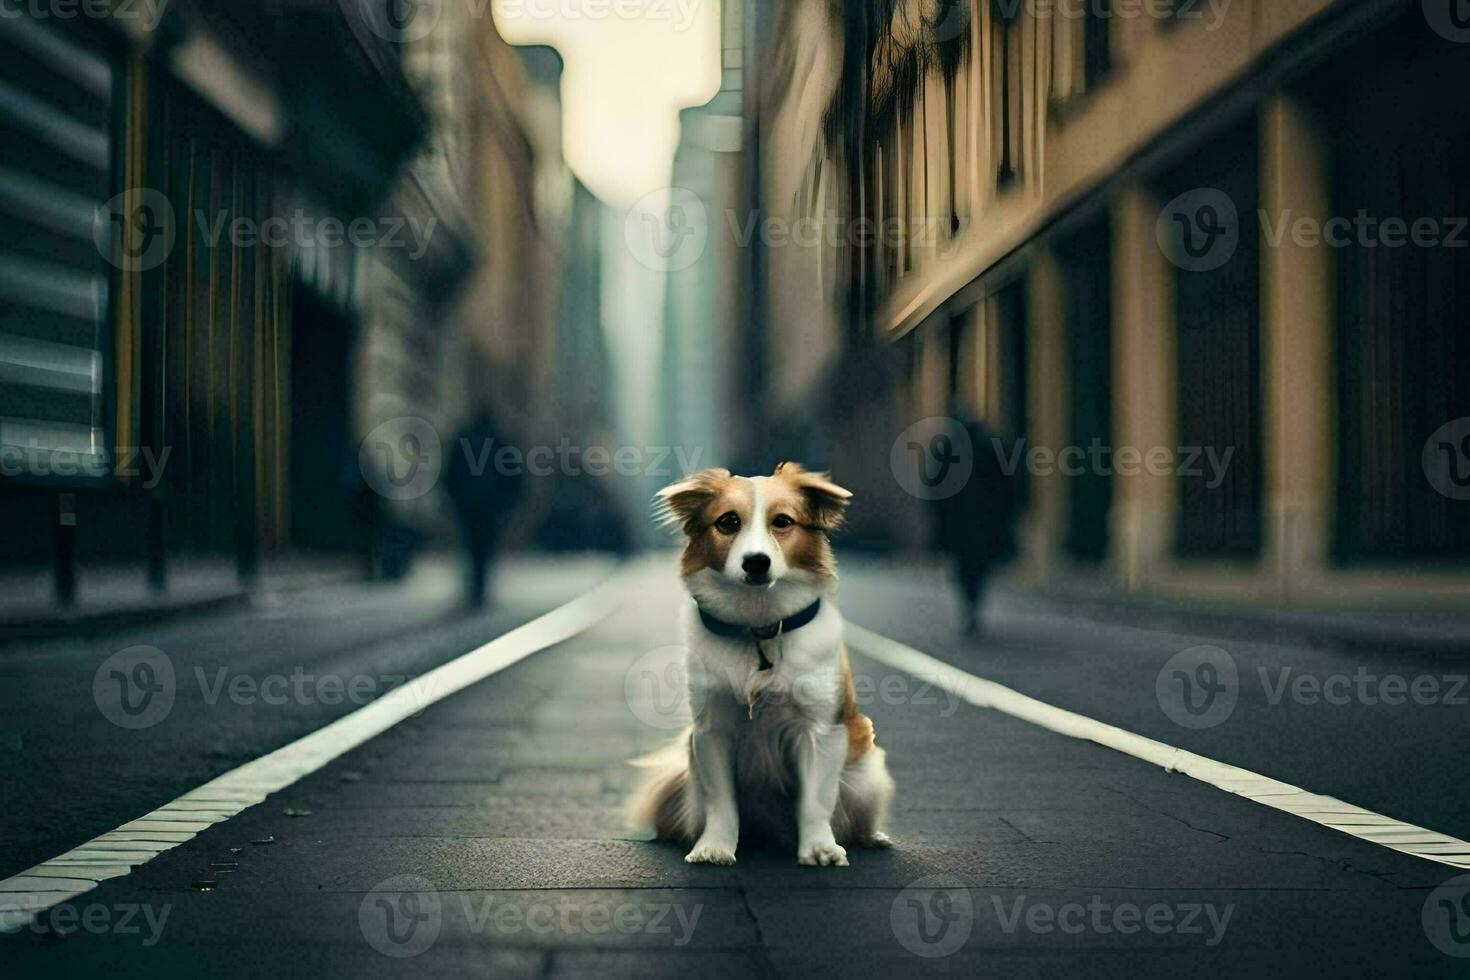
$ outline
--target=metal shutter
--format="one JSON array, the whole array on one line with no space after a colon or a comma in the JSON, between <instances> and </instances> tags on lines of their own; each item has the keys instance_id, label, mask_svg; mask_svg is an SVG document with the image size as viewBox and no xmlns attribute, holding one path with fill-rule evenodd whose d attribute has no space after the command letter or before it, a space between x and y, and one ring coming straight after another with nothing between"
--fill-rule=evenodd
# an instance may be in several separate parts
<instances>
[{"instance_id":1,"label":"metal shutter","mask_svg":"<svg viewBox=\"0 0 1470 980\"><path fill-rule=\"evenodd\" d=\"M0 0L0 255L0 443L7 477L100 476L105 474L107 457L105 383L111 334L108 295L111 268L93 236L99 207L112 196L114 68L97 25L79 18L41 20L20 12L11 0ZM67 455L70 464L57 474L58 453Z\"/></svg>"}]
</instances>

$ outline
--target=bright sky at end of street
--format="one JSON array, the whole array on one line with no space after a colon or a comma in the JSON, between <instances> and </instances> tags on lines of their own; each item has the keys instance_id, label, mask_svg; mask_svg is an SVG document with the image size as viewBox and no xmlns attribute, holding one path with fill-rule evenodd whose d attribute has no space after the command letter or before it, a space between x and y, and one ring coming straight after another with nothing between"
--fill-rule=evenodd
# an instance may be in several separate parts
<instances>
[{"instance_id":1,"label":"bright sky at end of street","mask_svg":"<svg viewBox=\"0 0 1470 980\"><path fill-rule=\"evenodd\" d=\"M494 0L495 24L505 39L514 45L549 43L561 53L565 62L563 89L565 152L571 168L597 195L612 204L627 204L668 183L672 159L678 140L678 110L708 101L720 88L720 0Z\"/></svg>"}]
</instances>

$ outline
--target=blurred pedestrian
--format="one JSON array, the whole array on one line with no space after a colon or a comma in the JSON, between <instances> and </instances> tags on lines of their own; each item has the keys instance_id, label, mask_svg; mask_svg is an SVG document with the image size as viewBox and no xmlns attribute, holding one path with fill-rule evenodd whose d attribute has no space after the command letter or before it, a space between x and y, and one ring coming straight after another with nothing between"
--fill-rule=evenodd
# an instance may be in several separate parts
<instances>
[{"instance_id":1,"label":"blurred pedestrian","mask_svg":"<svg viewBox=\"0 0 1470 980\"><path fill-rule=\"evenodd\" d=\"M466 599L472 608L482 608L486 601L492 564L502 534L522 496L524 476L523 472L503 473L493 462L502 445L489 410L483 407L458 433L451 448L447 465L446 488L456 516L467 561Z\"/></svg>"},{"instance_id":2,"label":"blurred pedestrian","mask_svg":"<svg viewBox=\"0 0 1470 980\"><path fill-rule=\"evenodd\" d=\"M961 603L964 628L971 637L980 634L987 585L994 570L1014 558L1016 551L1015 524L1017 514L1018 494L1015 475L1005 472L1003 442L983 423L955 415L968 433L974 458L973 473L957 494L935 502L935 549L950 556Z\"/></svg>"}]
</instances>

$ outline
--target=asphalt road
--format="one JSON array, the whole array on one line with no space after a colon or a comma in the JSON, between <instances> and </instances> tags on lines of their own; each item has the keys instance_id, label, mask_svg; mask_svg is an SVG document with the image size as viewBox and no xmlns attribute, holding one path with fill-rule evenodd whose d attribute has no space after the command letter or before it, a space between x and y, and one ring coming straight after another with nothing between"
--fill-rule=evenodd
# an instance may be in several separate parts
<instances>
[{"instance_id":1,"label":"asphalt road","mask_svg":"<svg viewBox=\"0 0 1470 980\"><path fill-rule=\"evenodd\" d=\"M685 718L669 694L678 681L673 621L680 597L670 569L637 570L622 611L587 634L531 657L430 708L255 807L70 903L74 909L0 941L0 975L36 976L91 972L148 976L278 974L581 976L1195 975L1383 973L1434 976L1464 975L1470 946L1456 893L1435 892L1454 872L1300 820L1117 753L950 699L923 682L856 655L853 666L899 787L892 851L853 851L851 868L804 868L789 854L743 850L734 868L691 867L677 847L650 842L626 829L620 815L634 775L625 760L665 741ZM920 630L943 630L937 579L903 576L916 594L881 617L886 572L854 568L842 604L853 618L917 645ZM1137 671L1098 640L1089 661L1039 645L1047 685L1082 705L1077 688L1100 684L1138 702ZM977 649L931 649L992 677L1014 657L982 642ZM1147 706L1133 703L1128 718L1146 719Z\"/></svg>"},{"instance_id":2,"label":"asphalt road","mask_svg":"<svg viewBox=\"0 0 1470 980\"><path fill-rule=\"evenodd\" d=\"M140 816L226 771L288 743L504 631L559 605L611 574L612 564L601 560L513 559L500 570L496 601L483 613L469 614L462 608L454 566L446 562L425 562L408 582L393 584L344 583L297 592L270 592L250 607L213 616L172 621L97 638L52 639L0 646L0 777L5 788L5 805L0 807L0 877L7 877ZM173 668L173 694L165 711L140 718L148 727L126 728L129 718L100 708L93 682L108 690L109 659L142 645L158 650Z\"/></svg>"},{"instance_id":3,"label":"asphalt road","mask_svg":"<svg viewBox=\"0 0 1470 980\"><path fill-rule=\"evenodd\" d=\"M1116 622L1092 616L1087 606L1072 600L1048 601L1034 594L1000 591L988 603L988 631L979 642L960 636L952 593L941 567L847 562L842 604L851 620L1025 694L1170 744L1433 830L1470 840L1470 784L1463 761L1464 746L1470 743L1470 643L1461 648L1440 644L1432 653L1388 641L1379 646L1308 637L1264 623L1141 613ZM1187 727L1163 707L1158 695L1159 677L1175 656L1202 647L1214 648L1211 658L1234 667L1233 707L1192 721L1205 727Z\"/></svg>"}]
</instances>

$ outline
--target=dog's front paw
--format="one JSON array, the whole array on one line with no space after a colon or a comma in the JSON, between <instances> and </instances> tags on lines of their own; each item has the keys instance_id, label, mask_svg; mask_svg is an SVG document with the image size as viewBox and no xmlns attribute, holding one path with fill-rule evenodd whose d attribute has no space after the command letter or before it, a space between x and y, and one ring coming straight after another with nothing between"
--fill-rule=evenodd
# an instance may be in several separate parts
<instances>
[{"instance_id":1,"label":"dog's front paw","mask_svg":"<svg viewBox=\"0 0 1470 980\"><path fill-rule=\"evenodd\" d=\"M801 845L798 852L798 862L803 865L816 866L846 867L849 863L844 848L834 842L821 842L817 843Z\"/></svg>"},{"instance_id":2,"label":"dog's front paw","mask_svg":"<svg viewBox=\"0 0 1470 980\"><path fill-rule=\"evenodd\" d=\"M889 848L893 846L893 841L887 834L880 831L875 831L860 840L862 846L870 848Z\"/></svg>"},{"instance_id":3,"label":"dog's front paw","mask_svg":"<svg viewBox=\"0 0 1470 980\"><path fill-rule=\"evenodd\" d=\"M693 864L710 864L726 866L736 864L735 849L721 844L711 843L700 840L685 857L685 862Z\"/></svg>"}]
</instances>

